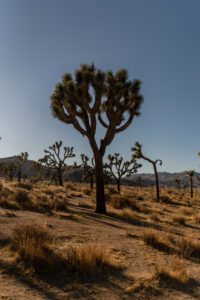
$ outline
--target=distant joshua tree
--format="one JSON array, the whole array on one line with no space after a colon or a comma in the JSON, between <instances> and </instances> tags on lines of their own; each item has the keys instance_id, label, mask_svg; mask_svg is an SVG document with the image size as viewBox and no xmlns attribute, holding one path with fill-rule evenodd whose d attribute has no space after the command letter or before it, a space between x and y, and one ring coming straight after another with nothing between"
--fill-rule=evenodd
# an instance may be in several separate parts
<instances>
[{"instance_id":1,"label":"distant joshua tree","mask_svg":"<svg viewBox=\"0 0 200 300\"><path fill-rule=\"evenodd\" d=\"M62 141L58 142L56 142L51 146L49 146L49 150L44 149L45 154L44 157L38 160L39 163L48 167L53 168L56 172L59 184L59 185L63 185L63 173L67 166L65 162L67 158L71 158L75 156L75 155L73 152L73 147L63 147L63 151L62 148Z\"/></svg>"},{"instance_id":2,"label":"distant joshua tree","mask_svg":"<svg viewBox=\"0 0 200 300\"><path fill-rule=\"evenodd\" d=\"M177 178L175 178L175 180L176 186L179 192L180 192L180 191L181 185L180 187L181 180Z\"/></svg>"},{"instance_id":3,"label":"distant joshua tree","mask_svg":"<svg viewBox=\"0 0 200 300\"><path fill-rule=\"evenodd\" d=\"M106 213L104 184L103 159L107 146L111 144L116 134L125 130L132 122L135 116L138 116L143 97L140 93L141 82L139 80L129 81L127 71L123 69L114 74L110 71L106 72L96 69L93 64L90 65L81 65L79 70L77 70L74 77L70 74L65 74L61 83L57 85L51 99L51 108L54 116L64 123L70 124L84 136L86 136L92 149L95 163L96 174L96 213ZM98 124L105 128L105 134L98 142L96 134Z\"/></svg>"},{"instance_id":4,"label":"distant joshua tree","mask_svg":"<svg viewBox=\"0 0 200 300\"><path fill-rule=\"evenodd\" d=\"M104 164L104 168L106 169L108 175L116 180L118 191L120 194L121 186L121 181L122 177L127 176L129 176L136 173L137 171L142 165L137 163L135 159L133 158L129 161L124 161L123 157L118 153L113 154L115 155L108 155L108 162Z\"/></svg>"},{"instance_id":5,"label":"distant joshua tree","mask_svg":"<svg viewBox=\"0 0 200 300\"><path fill-rule=\"evenodd\" d=\"M8 177L10 181L12 181L17 169L17 167L15 163L11 162L10 163L6 163L3 168L5 176L6 176L7 179Z\"/></svg>"},{"instance_id":6,"label":"distant joshua tree","mask_svg":"<svg viewBox=\"0 0 200 300\"><path fill-rule=\"evenodd\" d=\"M94 158L92 158L90 164L89 163L89 157L84 154L81 154L82 164L84 176L85 178L89 177L90 179L90 186L91 190L93 190L94 178L95 173L95 169Z\"/></svg>"},{"instance_id":7,"label":"distant joshua tree","mask_svg":"<svg viewBox=\"0 0 200 300\"><path fill-rule=\"evenodd\" d=\"M28 152L22 152L21 154L16 157L15 162L16 170L17 174L18 182L20 182L24 174L23 175L23 170L25 162L28 160Z\"/></svg>"},{"instance_id":8,"label":"distant joshua tree","mask_svg":"<svg viewBox=\"0 0 200 300\"><path fill-rule=\"evenodd\" d=\"M160 199L159 182L157 168L157 164L162 165L162 160L158 159L154 161L145 156L142 151L142 145L138 142L136 142L135 145L136 146L132 148L133 153L134 151L133 158L138 159L143 159L151 163L153 166L155 176L156 186L156 196L158 203Z\"/></svg>"},{"instance_id":9,"label":"distant joshua tree","mask_svg":"<svg viewBox=\"0 0 200 300\"><path fill-rule=\"evenodd\" d=\"M192 170L188 171L186 171L186 174L189 176L190 180L190 186L191 198L193 198L193 181L194 171Z\"/></svg>"}]
</instances>

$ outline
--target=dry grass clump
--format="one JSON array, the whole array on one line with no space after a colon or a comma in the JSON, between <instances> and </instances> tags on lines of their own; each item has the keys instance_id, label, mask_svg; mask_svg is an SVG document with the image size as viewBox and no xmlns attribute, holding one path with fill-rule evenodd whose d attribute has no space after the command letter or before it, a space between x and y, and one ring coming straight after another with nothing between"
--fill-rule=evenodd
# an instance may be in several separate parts
<instances>
[{"instance_id":1,"label":"dry grass clump","mask_svg":"<svg viewBox=\"0 0 200 300\"><path fill-rule=\"evenodd\" d=\"M178 246L179 250L179 254L186 257L191 257L195 258L200 259L200 242L197 240L196 240L189 238L183 238L180 240L176 241L176 245Z\"/></svg>"},{"instance_id":2,"label":"dry grass clump","mask_svg":"<svg viewBox=\"0 0 200 300\"><path fill-rule=\"evenodd\" d=\"M160 201L166 204L174 204L174 201L168 196L160 196Z\"/></svg>"},{"instance_id":3,"label":"dry grass clump","mask_svg":"<svg viewBox=\"0 0 200 300\"><path fill-rule=\"evenodd\" d=\"M181 210L184 215L189 216L193 215L193 210L189 208L182 208L182 210Z\"/></svg>"},{"instance_id":4,"label":"dry grass clump","mask_svg":"<svg viewBox=\"0 0 200 300\"><path fill-rule=\"evenodd\" d=\"M119 209L130 208L137 211L140 211L140 207L135 201L125 197L123 197L119 195L115 195L111 196L109 200L109 204L114 208Z\"/></svg>"},{"instance_id":5,"label":"dry grass clump","mask_svg":"<svg viewBox=\"0 0 200 300\"><path fill-rule=\"evenodd\" d=\"M38 209L50 210L63 211L68 211L67 203L66 199L65 199L58 197L57 198L51 197L50 198L45 195L40 195L36 197L38 198L34 200L34 207Z\"/></svg>"},{"instance_id":6,"label":"dry grass clump","mask_svg":"<svg viewBox=\"0 0 200 300\"><path fill-rule=\"evenodd\" d=\"M91 208L92 206L87 202L82 200L82 202L81 200L78 204L79 207L86 208Z\"/></svg>"},{"instance_id":7,"label":"dry grass clump","mask_svg":"<svg viewBox=\"0 0 200 300\"><path fill-rule=\"evenodd\" d=\"M65 186L65 187L67 190L76 191L77 189L76 190L77 183L75 184L70 183L66 183Z\"/></svg>"},{"instance_id":8,"label":"dry grass clump","mask_svg":"<svg viewBox=\"0 0 200 300\"><path fill-rule=\"evenodd\" d=\"M27 191L20 190L16 192L14 198L15 196L16 203L17 201L20 205L25 206L30 205L31 201L29 194Z\"/></svg>"},{"instance_id":9,"label":"dry grass clump","mask_svg":"<svg viewBox=\"0 0 200 300\"><path fill-rule=\"evenodd\" d=\"M67 266L79 274L84 275L101 274L99 273L105 274L105 272L110 270L113 269L114 265L113 261L111 257L108 252L94 244L85 244L81 245L68 247L66 255Z\"/></svg>"},{"instance_id":10,"label":"dry grass clump","mask_svg":"<svg viewBox=\"0 0 200 300\"><path fill-rule=\"evenodd\" d=\"M136 279L135 280L133 284L126 290L129 292L140 292L142 291L146 293L151 293L151 295L156 292L158 293L159 292L159 288L163 285L168 286L175 285L179 284L177 285L185 286L189 281L189 276L188 276L186 268L183 263L179 258L175 257L173 257L171 263L160 266L161 265L155 265L155 269L153 273L149 274L149 276L147 277L143 277Z\"/></svg>"},{"instance_id":11,"label":"dry grass clump","mask_svg":"<svg viewBox=\"0 0 200 300\"><path fill-rule=\"evenodd\" d=\"M162 233L162 234L155 230L145 230L143 234L143 240L145 244L154 248L158 250L163 251L169 253L173 251L173 250L171 247L170 239L169 238L166 234Z\"/></svg>"},{"instance_id":12,"label":"dry grass clump","mask_svg":"<svg viewBox=\"0 0 200 300\"><path fill-rule=\"evenodd\" d=\"M22 261L26 267L32 268L36 271L41 271L45 268L51 269L53 264L52 255L49 246L52 242L52 238L46 229L40 225L36 224L25 224L21 225L14 230L12 239L11 244L12 250L16 251L18 255L18 261Z\"/></svg>"},{"instance_id":13,"label":"dry grass clump","mask_svg":"<svg viewBox=\"0 0 200 300\"><path fill-rule=\"evenodd\" d=\"M198 223L199 225L200 221L200 214L196 214L194 217L195 224L196 223Z\"/></svg>"},{"instance_id":14,"label":"dry grass clump","mask_svg":"<svg viewBox=\"0 0 200 300\"><path fill-rule=\"evenodd\" d=\"M155 222L160 222L161 221L159 217L156 213L153 213L150 217L151 220Z\"/></svg>"},{"instance_id":15,"label":"dry grass clump","mask_svg":"<svg viewBox=\"0 0 200 300\"><path fill-rule=\"evenodd\" d=\"M183 263L178 257L174 257L172 262L171 263L164 266L156 266L154 276L160 281L158 282L162 282L166 284L168 282L172 283L179 284L183 285L188 283L189 279L187 272L187 270Z\"/></svg>"},{"instance_id":16,"label":"dry grass clump","mask_svg":"<svg viewBox=\"0 0 200 300\"><path fill-rule=\"evenodd\" d=\"M125 208L119 212L119 216L123 219L127 221L133 222L134 221L138 221L138 217L140 217L134 212L133 211L133 210L129 208Z\"/></svg>"},{"instance_id":17,"label":"dry grass clump","mask_svg":"<svg viewBox=\"0 0 200 300\"><path fill-rule=\"evenodd\" d=\"M88 196L92 194L92 190L88 188L84 188L83 190L82 188L82 191L84 195L88 195Z\"/></svg>"},{"instance_id":18,"label":"dry grass clump","mask_svg":"<svg viewBox=\"0 0 200 300\"><path fill-rule=\"evenodd\" d=\"M174 224L185 225L186 225L186 221L187 219L185 217L181 216L175 216L175 218L174 216L172 220Z\"/></svg>"},{"instance_id":19,"label":"dry grass clump","mask_svg":"<svg viewBox=\"0 0 200 300\"><path fill-rule=\"evenodd\" d=\"M16 184L16 187L28 190L30 191L31 189L32 191L33 185L29 183L24 183L20 182Z\"/></svg>"}]
</instances>

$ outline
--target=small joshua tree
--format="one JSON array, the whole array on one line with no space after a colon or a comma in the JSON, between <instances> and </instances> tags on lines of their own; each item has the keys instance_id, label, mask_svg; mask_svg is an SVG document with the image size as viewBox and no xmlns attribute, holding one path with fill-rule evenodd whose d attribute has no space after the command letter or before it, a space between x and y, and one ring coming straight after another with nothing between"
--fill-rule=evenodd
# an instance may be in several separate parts
<instances>
[{"instance_id":1,"label":"small joshua tree","mask_svg":"<svg viewBox=\"0 0 200 300\"><path fill-rule=\"evenodd\" d=\"M132 148L133 153L134 151L133 158L138 159L143 159L147 161L153 165L154 172L155 176L156 188L156 196L158 203L160 199L159 182L157 168L157 164L162 165L162 161L160 159L154 160L152 160L145 156L142 151L142 145L138 142L136 142L135 145L136 146Z\"/></svg>"},{"instance_id":2,"label":"small joshua tree","mask_svg":"<svg viewBox=\"0 0 200 300\"><path fill-rule=\"evenodd\" d=\"M18 181L20 182L23 175L24 175L23 172L24 165L28 159L28 152L22 152L21 154L16 157L15 163L17 175Z\"/></svg>"},{"instance_id":3,"label":"small joshua tree","mask_svg":"<svg viewBox=\"0 0 200 300\"><path fill-rule=\"evenodd\" d=\"M123 157L118 153L113 154L115 155L108 155L108 162L104 164L104 167L110 177L112 177L116 180L118 192L120 193L121 187L121 181L122 177L127 176L129 176L136 173L139 167L140 169L141 165L140 163L139 165L133 157L130 161L124 161Z\"/></svg>"},{"instance_id":4,"label":"small joshua tree","mask_svg":"<svg viewBox=\"0 0 200 300\"><path fill-rule=\"evenodd\" d=\"M4 174L6 177L7 179L8 177L10 181L12 181L14 176L17 169L16 164L12 162L8 163L6 163L3 168Z\"/></svg>"},{"instance_id":5,"label":"small joshua tree","mask_svg":"<svg viewBox=\"0 0 200 300\"><path fill-rule=\"evenodd\" d=\"M62 148L62 141L58 142L55 142L51 147L50 145L49 150L44 149L45 154L44 157L38 160L39 163L51 168L55 170L56 171L59 184L59 185L63 185L63 173L67 166L65 162L67 158L71 158L75 156L75 155L73 152L73 147L63 147L63 151Z\"/></svg>"},{"instance_id":6,"label":"small joshua tree","mask_svg":"<svg viewBox=\"0 0 200 300\"><path fill-rule=\"evenodd\" d=\"M81 65L80 69L76 71L74 78L71 74L65 74L61 83L57 85L51 99L51 107L54 117L65 123L70 124L84 136L86 136L92 149L95 163L96 174L96 213L106 213L104 184L103 159L107 146L111 144L116 134L125 130L132 122L135 116L139 115L140 108L143 98L140 92L141 81L137 80L129 81L127 71L123 69L114 74L110 71L106 72L99 70L93 65ZM104 136L97 140L97 129L99 125L103 126L105 130Z\"/></svg>"},{"instance_id":7,"label":"small joshua tree","mask_svg":"<svg viewBox=\"0 0 200 300\"><path fill-rule=\"evenodd\" d=\"M90 164L89 163L89 157L84 154L81 154L82 163L81 165L83 168L83 173L85 178L90 178L90 187L92 191L93 189L94 179L95 171L94 158L92 158Z\"/></svg>"},{"instance_id":8,"label":"small joshua tree","mask_svg":"<svg viewBox=\"0 0 200 300\"><path fill-rule=\"evenodd\" d=\"M185 173L189 176L190 180L190 186L191 198L193 198L193 181L194 171L192 170L188 171Z\"/></svg>"},{"instance_id":9,"label":"small joshua tree","mask_svg":"<svg viewBox=\"0 0 200 300\"><path fill-rule=\"evenodd\" d=\"M180 192L180 186L181 180L177 178L175 178L175 180L176 186L179 192Z\"/></svg>"}]
</instances>

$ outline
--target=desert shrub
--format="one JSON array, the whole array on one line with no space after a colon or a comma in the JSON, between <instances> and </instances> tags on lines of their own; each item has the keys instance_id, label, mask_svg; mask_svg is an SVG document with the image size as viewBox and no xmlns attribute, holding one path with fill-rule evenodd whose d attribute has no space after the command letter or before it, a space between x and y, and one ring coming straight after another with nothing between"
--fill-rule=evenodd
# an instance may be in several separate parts
<instances>
[{"instance_id":1,"label":"desert shrub","mask_svg":"<svg viewBox=\"0 0 200 300\"><path fill-rule=\"evenodd\" d=\"M77 184L67 183L66 182L65 187L68 189L66 190L76 191L77 190L76 187Z\"/></svg>"},{"instance_id":2,"label":"desert shrub","mask_svg":"<svg viewBox=\"0 0 200 300\"><path fill-rule=\"evenodd\" d=\"M185 225L186 223L186 218L182 216L177 216L173 217L173 223L181 225Z\"/></svg>"},{"instance_id":3,"label":"desert shrub","mask_svg":"<svg viewBox=\"0 0 200 300\"><path fill-rule=\"evenodd\" d=\"M161 283L162 283L166 284L167 282L171 283L185 285L187 282L188 284L189 278L187 272L187 270L182 261L176 257L175 257L171 263L169 267L169 264L168 264L164 266L157 265L155 268L154 277Z\"/></svg>"},{"instance_id":4,"label":"desert shrub","mask_svg":"<svg viewBox=\"0 0 200 300\"><path fill-rule=\"evenodd\" d=\"M16 187L29 190L29 191L32 190L33 186L32 184L24 183L20 182L16 184Z\"/></svg>"},{"instance_id":5,"label":"desert shrub","mask_svg":"<svg viewBox=\"0 0 200 300\"><path fill-rule=\"evenodd\" d=\"M91 195L92 194L92 190L87 188L85 188L81 191L83 191L83 194L87 195Z\"/></svg>"},{"instance_id":6,"label":"desert shrub","mask_svg":"<svg viewBox=\"0 0 200 300\"><path fill-rule=\"evenodd\" d=\"M156 222L160 222L160 219L157 214L153 213L150 218L151 218L152 221Z\"/></svg>"},{"instance_id":7,"label":"desert shrub","mask_svg":"<svg viewBox=\"0 0 200 300\"><path fill-rule=\"evenodd\" d=\"M113 195L114 194L119 194L119 193L116 188L112 187L114 186L109 186L108 189L109 194Z\"/></svg>"},{"instance_id":8,"label":"desert shrub","mask_svg":"<svg viewBox=\"0 0 200 300\"><path fill-rule=\"evenodd\" d=\"M140 211L140 207L139 206L135 201L125 197L121 197L120 195L115 195L111 197L109 202L112 207L118 209L130 208L137 211Z\"/></svg>"},{"instance_id":9,"label":"desert shrub","mask_svg":"<svg viewBox=\"0 0 200 300\"><path fill-rule=\"evenodd\" d=\"M123 219L127 221L133 222L134 221L138 221L138 219L139 221L138 216L132 209L128 208L125 208L121 210L119 214L119 216Z\"/></svg>"},{"instance_id":10,"label":"desert shrub","mask_svg":"<svg viewBox=\"0 0 200 300\"><path fill-rule=\"evenodd\" d=\"M174 204L173 200L168 196L160 196L160 201L167 204Z\"/></svg>"},{"instance_id":11,"label":"desert shrub","mask_svg":"<svg viewBox=\"0 0 200 300\"><path fill-rule=\"evenodd\" d=\"M14 197L17 203L18 202L20 205L25 206L30 205L31 200L28 192L19 190L19 191L16 192Z\"/></svg>"},{"instance_id":12,"label":"desert shrub","mask_svg":"<svg viewBox=\"0 0 200 300\"><path fill-rule=\"evenodd\" d=\"M31 267L36 270L39 270L43 268L50 267L51 263L50 258L48 254L48 248L49 244L52 240L48 232L42 226L35 224L27 224L17 227L14 231L12 241L12 249L17 252L19 261L22 261L27 267Z\"/></svg>"},{"instance_id":13,"label":"desert shrub","mask_svg":"<svg viewBox=\"0 0 200 300\"><path fill-rule=\"evenodd\" d=\"M173 250L171 247L169 239L163 232L162 236L158 231L154 230L145 230L143 234L143 240L145 244L154 248L161 251L169 253L173 251Z\"/></svg>"},{"instance_id":14,"label":"desert shrub","mask_svg":"<svg viewBox=\"0 0 200 300\"><path fill-rule=\"evenodd\" d=\"M126 290L129 292L138 292L142 291L145 293L149 293L149 291L151 295L154 293L158 293L160 288L163 284L168 286L175 285L177 286L177 284L183 286L189 282L189 279L186 268L183 263L179 258L175 257L173 257L171 262L169 263L171 264L159 265L155 265L155 269L148 277L144 277L135 279L133 284ZM150 299L149 296L148 299Z\"/></svg>"},{"instance_id":15,"label":"desert shrub","mask_svg":"<svg viewBox=\"0 0 200 300\"><path fill-rule=\"evenodd\" d=\"M69 247L66 254L66 259L68 267L82 275L100 274L100 273L105 274L105 272L113 268L113 264L111 258L108 253L105 249L101 248L94 244L84 244L82 245Z\"/></svg>"},{"instance_id":16,"label":"desert shrub","mask_svg":"<svg viewBox=\"0 0 200 300\"><path fill-rule=\"evenodd\" d=\"M186 257L193 257L199 259L200 259L200 242L197 240L195 240L187 238L182 238L182 239L177 241L176 244L178 246L179 250L179 254Z\"/></svg>"},{"instance_id":17,"label":"desert shrub","mask_svg":"<svg viewBox=\"0 0 200 300\"><path fill-rule=\"evenodd\" d=\"M78 205L79 207L86 208L91 208L91 204L90 206L87 202L83 201L80 201Z\"/></svg>"},{"instance_id":18,"label":"desert shrub","mask_svg":"<svg viewBox=\"0 0 200 300\"><path fill-rule=\"evenodd\" d=\"M197 223L200 223L200 214L196 214L194 217L194 221Z\"/></svg>"}]
</instances>

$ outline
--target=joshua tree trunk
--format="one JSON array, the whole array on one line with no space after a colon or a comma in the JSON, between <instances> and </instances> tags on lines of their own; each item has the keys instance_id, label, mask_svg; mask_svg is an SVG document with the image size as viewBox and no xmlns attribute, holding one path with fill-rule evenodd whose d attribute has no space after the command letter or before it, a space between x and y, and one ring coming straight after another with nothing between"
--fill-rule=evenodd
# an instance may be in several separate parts
<instances>
[{"instance_id":1,"label":"joshua tree trunk","mask_svg":"<svg viewBox=\"0 0 200 300\"><path fill-rule=\"evenodd\" d=\"M117 187L119 194L121 191L121 189L120 180L121 179L117 180Z\"/></svg>"},{"instance_id":2,"label":"joshua tree trunk","mask_svg":"<svg viewBox=\"0 0 200 300\"><path fill-rule=\"evenodd\" d=\"M103 167L102 156L100 155L96 155L95 158L96 176L96 213L102 214L106 213L105 199L104 184L103 171Z\"/></svg>"},{"instance_id":3,"label":"joshua tree trunk","mask_svg":"<svg viewBox=\"0 0 200 300\"><path fill-rule=\"evenodd\" d=\"M158 175L156 165L156 163L153 163L154 172L155 174L156 188L156 196L158 203L160 199L159 186Z\"/></svg>"},{"instance_id":4,"label":"joshua tree trunk","mask_svg":"<svg viewBox=\"0 0 200 300\"><path fill-rule=\"evenodd\" d=\"M62 171L58 169L58 179L59 185L63 186L62 172Z\"/></svg>"},{"instance_id":5,"label":"joshua tree trunk","mask_svg":"<svg viewBox=\"0 0 200 300\"><path fill-rule=\"evenodd\" d=\"M21 182L22 173L21 170L17 172L19 173L17 174L18 178L18 182Z\"/></svg>"}]
</instances>

